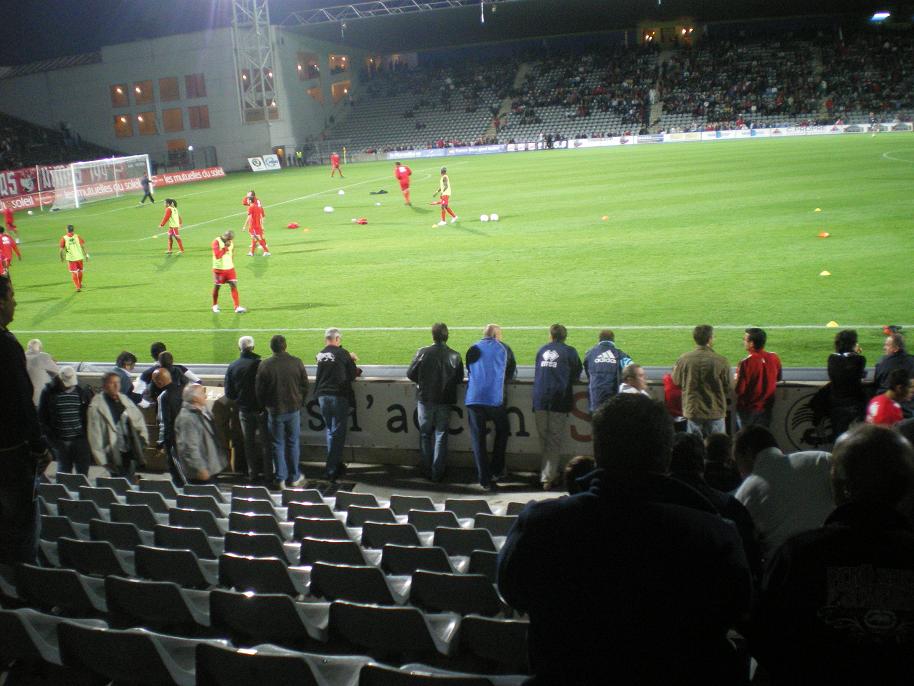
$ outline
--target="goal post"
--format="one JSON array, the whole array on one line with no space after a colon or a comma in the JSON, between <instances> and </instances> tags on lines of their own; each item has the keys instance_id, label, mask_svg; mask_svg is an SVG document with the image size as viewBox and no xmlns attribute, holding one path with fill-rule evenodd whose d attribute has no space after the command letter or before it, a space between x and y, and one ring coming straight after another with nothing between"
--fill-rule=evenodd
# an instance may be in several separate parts
<instances>
[{"instance_id":1,"label":"goal post","mask_svg":"<svg viewBox=\"0 0 914 686\"><path fill-rule=\"evenodd\" d=\"M76 162L64 167L51 170L50 173L54 188L54 201L51 209L63 209L78 208L84 204L138 192L141 188L140 180L144 174L151 176L151 168L148 154L116 157Z\"/></svg>"}]
</instances>

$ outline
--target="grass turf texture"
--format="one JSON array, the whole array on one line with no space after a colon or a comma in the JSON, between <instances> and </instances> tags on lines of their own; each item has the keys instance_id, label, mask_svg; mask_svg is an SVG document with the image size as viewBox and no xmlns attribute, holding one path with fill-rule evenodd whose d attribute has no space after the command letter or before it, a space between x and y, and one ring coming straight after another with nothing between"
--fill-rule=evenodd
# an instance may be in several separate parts
<instances>
[{"instance_id":1,"label":"grass turf texture","mask_svg":"<svg viewBox=\"0 0 914 686\"><path fill-rule=\"evenodd\" d=\"M19 305L12 328L23 342L37 336L58 360L112 360L124 348L135 352L143 365L151 341L163 339L181 362L227 362L235 358L237 337L253 330L260 352L267 355L270 334L285 333L291 351L312 364L326 326L342 327L344 346L359 353L361 364L408 364L415 349L430 342L429 326L440 319L452 326L450 345L461 352L474 342L487 322L500 322L520 364L531 364L553 321L573 327L567 340L583 354L604 325L616 329L616 343L643 364L667 365L692 346L690 327L697 323L743 326L818 325L814 328L769 329L769 346L789 366L821 366L832 349L833 331L824 324L861 325L861 342L871 365L881 353L881 324L910 322L910 275L906 265L914 249L911 190L914 179L914 135L907 133L741 141L514 154L447 159L459 223L436 228L439 207L429 206L442 160L411 160L413 208L404 206L389 162L345 165L345 179L330 179L328 168L291 169L156 190L156 206L136 207L140 194L57 213L17 214L24 259L11 269ZM221 314L211 313L211 240L227 228L236 230L236 263L241 301L250 312L235 316L227 286L220 295ZM248 257L241 197L253 186L264 202L271 257ZM82 293L75 293L65 265L58 261L57 240L73 222L90 252ZM166 195L179 199L187 255L165 257L166 237L158 227ZM741 328L718 329L714 346L734 363L743 356ZM407 331L352 331L352 327L418 327ZM499 223L480 223L479 214L499 213ZM350 219L365 216L369 224L357 227ZM368 195L383 187L388 195ZM303 228L285 229L292 220Z\"/></svg>"}]
</instances>

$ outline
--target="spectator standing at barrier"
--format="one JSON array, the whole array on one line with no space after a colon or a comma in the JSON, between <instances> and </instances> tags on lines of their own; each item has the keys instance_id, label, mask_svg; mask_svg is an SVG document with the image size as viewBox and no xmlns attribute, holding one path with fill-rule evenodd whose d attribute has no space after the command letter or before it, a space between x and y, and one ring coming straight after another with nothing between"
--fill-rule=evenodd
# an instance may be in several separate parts
<instances>
[{"instance_id":1,"label":"spectator standing at barrier","mask_svg":"<svg viewBox=\"0 0 914 686\"><path fill-rule=\"evenodd\" d=\"M147 173L144 173L140 181L144 194L139 204L144 204L147 198L154 204L155 202L152 192L152 182Z\"/></svg>"},{"instance_id":2,"label":"spectator standing at barrier","mask_svg":"<svg viewBox=\"0 0 914 686\"><path fill-rule=\"evenodd\" d=\"M182 389L182 407L174 422L174 430L178 463L180 471L187 482L194 484L214 483L217 475L225 469L228 463L225 451L217 440L213 418L207 407L206 389L203 385L189 384Z\"/></svg>"},{"instance_id":3,"label":"spectator standing at barrier","mask_svg":"<svg viewBox=\"0 0 914 686\"><path fill-rule=\"evenodd\" d=\"M640 394L650 397L648 389L648 382L645 369L640 365L635 363L631 363L622 370L621 379L621 383L619 387L619 393Z\"/></svg>"},{"instance_id":4,"label":"spectator standing at barrier","mask_svg":"<svg viewBox=\"0 0 914 686\"><path fill-rule=\"evenodd\" d=\"M775 391L778 382L782 380L782 366L778 355L765 350L767 338L766 332L759 328L747 328L744 334L743 343L748 355L739 363L735 376L735 390L738 419L741 427L756 424L769 427L771 422Z\"/></svg>"},{"instance_id":5,"label":"spectator standing at barrier","mask_svg":"<svg viewBox=\"0 0 914 686\"><path fill-rule=\"evenodd\" d=\"M614 331L605 329L600 332L597 344L587 351L583 364L588 380L590 407L590 413L594 412L605 402L615 395L618 391L621 380L621 371L633 361L628 354L615 346L614 339Z\"/></svg>"},{"instance_id":6,"label":"spectator standing at barrier","mask_svg":"<svg viewBox=\"0 0 914 686\"><path fill-rule=\"evenodd\" d=\"M157 414L158 432L157 447L164 453L173 482L177 487L183 487L185 480L177 462L177 447L174 428L175 421L183 405L182 387L175 382L170 371L164 368L157 368L152 376L152 383L159 391L157 401Z\"/></svg>"},{"instance_id":7,"label":"spectator standing at barrier","mask_svg":"<svg viewBox=\"0 0 914 686\"><path fill-rule=\"evenodd\" d=\"M462 359L459 353L447 346L449 332L446 323L437 323L432 326L433 345L418 349L407 371L407 378L417 384L417 407L420 437L421 468L425 476L435 482L441 482L446 472L450 415L457 402L457 388L464 380L464 368Z\"/></svg>"},{"instance_id":8,"label":"spectator standing at barrier","mask_svg":"<svg viewBox=\"0 0 914 686\"><path fill-rule=\"evenodd\" d=\"M782 543L794 534L819 527L834 507L834 500L829 481L830 456L827 452L813 451L797 452L787 455L781 451L772 433L765 427L755 425L744 428L736 435L733 451L737 466L744 480L734 495L748 510L759 533L763 555L767 561Z\"/></svg>"},{"instance_id":9,"label":"spectator standing at barrier","mask_svg":"<svg viewBox=\"0 0 914 686\"><path fill-rule=\"evenodd\" d=\"M894 332L886 336L883 347L884 355L877 363L875 367L874 378L877 393L884 393L890 388L889 376L894 369L904 369L914 378L914 356L909 355L906 350L905 339L902 333ZM913 408L910 400L900 403L905 417L911 417Z\"/></svg>"},{"instance_id":10,"label":"spectator standing at barrier","mask_svg":"<svg viewBox=\"0 0 914 686\"><path fill-rule=\"evenodd\" d=\"M543 490L550 490L558 484L567 455L563 451L562 445L568 431L568 414L573 409L574 401L573 385L580 377L583 367L580 357L576 349L566 344L567 328L560 324L553 324L550 328L550 342L540 348L536 355L535 361L533 395L533 406L541 454L540 484Z\"/></svg>"},{"instance_id":11,"label":"spectator standing at barrier","mask_svg":"<svg viewBox=\"0 0 914 686\"><path fill-rule=\"evenodd\" d=\"M692 433L698 433L704 436L718 432L726 432L726 423L727 401L730 390L730 370L728 360L713 350L713 327L709 325L699 325L694 328L693 333L696 349L681 356L673 368L671 376L673 382L682 389L683 414L688 421L687 430Z\"/></svg>"},{"instance_id":12,"label":"spectator standing at barrier","mask_svg":"<svg viewBox=\"0 0 914 686\"><path fill-rule=\"evenodd\" d=\"M261 363L261 356L254 352L254 338L250 336L241 336L238 341L240 353L239 358L232 362L227 369L224 379L224 394L237 405L244 444L244 453L248 471L248 478L251 483L262 483L268 486L273 485L273 469L270 448L270 440L267 425L267 416L257 397L256 390L256 382L257 372Z\"/></svg>"},{"instance_id":13,"label":"spectator standing at barrier","mask_svg":"<svg viewBox=\"0 0 914 686\"><path fill-rule=\"evenodd\" d=\"M102 378L102 392L94 396L88 408L87 418L89 443L95 462L106 468L112 476L122 476L132 479L138 466L144 464L143 452L148 440L148 434L144 418L138 407L125 395L119 392L120 380L115 372L107 372Z\"/></svg>"},{"instance_id":14,"label":"spectator standing at barrier","mask_svg":"<svg viewBox=\"0 0 914 686\"><path fill-rule=\"evenodd\" d=\"M300 465L300 445L301 411L307 397L308 375L302 360L288 353L286 338L281 335L274 335L270 342L272 356L260 362L255 375L255 397L258 404L266 409L268 429L271 441L272 466L278 488L302 486L305 482Z\"/></svg>"},{"instance_id":15,"label":"spectator standing at barrier","mask_svg":"<svg viewBox=\"0 0 914 686\"><path fill-rule=\"evenodd\" d=\"M36 494L36 482L51 460L51 454L47 449L33 399L33 389L30 381L23 349L8 327L13 320L16 306L12 283L6 276L0 276L0 367L3 371L3 391L0 395L0 415L4 427L0 434L0 565L14 565L20 562L34 562L37 554L38 536L38 512Z\"/></svg>"},{"instance_id":16,"label":"spectator standing at barrier","mask_svg":"<svg viewBox=\"0 0 914 686\"><path fill-rule=\"evenodd\" d=\"M485 327L483 338L468 349L465 357L467 373L467 389L465 397L472 446L479 484L484 490L492 491L497 488L497 480L506 474L505 455L510 428L506 408L506 382L514 378L516 367L513 351L501 341L502 331L498 325L490 324ZM491 462L488 454L486 441L487 425L489 421L493 421L495 433Z\"/></svg>"},{"instance_id":17,"label":"spectator standing at barrier","mask_svg":"<svg viewBox=\"0 0 914 686\"><path fill-rule=\"evenodd\" d=\"M778 551L768 567L750 639L752 653L770 674L772 684L876 684L891 686L909 685L914 668L914 634L910 629L914 616L914 530L897 509L914 484L912 446L897 433L881 427L858 425L839 441L833 457L831 476L837 506L820 527L790 538Z\"/></svg>"},{"instance_id":18,"label":"spectator standing at barrier","mask_svg":"<svg viewBox=\"0 0 914 686\"><path fill-rule=\"evenodd\" d=\"M43 351L42 342L38 339L32 339L28 341L25 355L28 374L34 390L33 400L36 408L39 402L41 393L48 382L57 376L59 369L58 365L49 354Z\"/></svg>"},{"instance_id":19,"label":"spectator standing at barrier","mask_svg":"<svg viewBox=\"0 0 914 686\"><path fill-rule=\"evenodd\" d=\"M348 427L350 410L356 404L352 384L361 372L356 366L358 357L341 346L341 331L336 328L328 328L325 333L325 347L316 355L317 369L315 384L315 393L326 429L327 453L325 471L325 477L333 483L346 472L347 467L343 462L343 452Z\"/></svg>"},{"instance_id":20,"label":"spectator standing at barrier","mask_svg":"<svg viewBox=\"0 0 914 686\"><path fill-rule=\"evenodd\" d=\"M135 392L140 393L145 399L148 395L147 389L151 382L151 378L154 371L159 368L158 357L164 351L168 349L164 342L158 341L152 343L150 347L150 354L154 364L143 371L140 375L139 380L135 383L134 388Z\"/></svg>"},{"instance_id":21,"label":"spectator standing at barrier","mask_svg":"<svg viewBox=\"0 0 914 686\"><path fill-rule=\"evenodd\" d=\"M137 404L143 397L139 394L134 392L134 382L132 376L137 360L136 356L132 353L128 351L124 351L118 355L114 369L112 371L118 375L120 382L120 392L126 395Z\"/></svg>"},{"instance_id":22,"label":"spectator standing at barrier","mask_svg":"<svg viewBox=\"0 0 914 686\"><path fill-rule=\"evenodd\" d=\"M888 377L889 389L884 393L876 396L868 403L865 423L891 427L903 420L902 404L910 400L912 394L911 377L906 369L899 368L893 370Z\"/></svg>"},{"instance_id":23,"label":"spectator standing at barrier","mask_svg":"<svg viewBox=\"0 0 914 686\"><path fill-rule=\"evenodd\" d=\"M637 393L613 396L593 417L594 452L597 466L588 491L564 498L531 503L521 513L498 557L498 587L503 597L515 609L530 614L529 653L535 683L558 685L612 683L631 684L739 683L737 661L725 634L750 608L752 579L736 528L720 518L710 503L694 490L666 476L671 459L672 422L663 406Z\"/></svg>"},{"instance_id":24,"label":"spectator standing at barrier","mask_svg":"<svg viewBox=\"0 0 914 686\"><path fill-rule=\"evenodd\" d=\"M853 330L841 330L835 337L834 344L835 352L829 355L827 366L830 385L829 392L829 414L833 435L835 439L843 433L854 423L863 419L866 403L866 398L862 383L866 375L866 360L859 345L857 332Z\"/></svg>"},{"instance_id":25,"label":"spectator standing at barrier","mask_svg":"<svg viewBox=\"0 0 914 686\"><path fill-rule=\"evenodd\" d=\"M69 473L75 471L80 474L88 475L91 458L87 437L87 413L92 394L79 385L76 371L71 366L63 366L56 378L48 383L42 391L38 411L44 434L51 445L51 449L57 462L57 471Z\"/></svg>"}]
</instances>

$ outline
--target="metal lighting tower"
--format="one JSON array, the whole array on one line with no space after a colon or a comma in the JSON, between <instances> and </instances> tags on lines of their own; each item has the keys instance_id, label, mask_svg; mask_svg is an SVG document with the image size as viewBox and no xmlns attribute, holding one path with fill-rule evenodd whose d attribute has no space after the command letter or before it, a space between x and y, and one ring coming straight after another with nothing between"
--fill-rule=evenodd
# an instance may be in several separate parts
<instances>
[{"instance_id":1,"label":"metal lighting tower","mask_svg":"<svg viewBox=\"0 0 914 686\"><path fill-rule=\"evenodd\" d=\"M266 122L268 127L271 118L277 118L273 52L273 36L269 15L268 0L233 0L232 38L235 67L235 77L238 88L242 123Z\"/></svg>"}]
</instances>

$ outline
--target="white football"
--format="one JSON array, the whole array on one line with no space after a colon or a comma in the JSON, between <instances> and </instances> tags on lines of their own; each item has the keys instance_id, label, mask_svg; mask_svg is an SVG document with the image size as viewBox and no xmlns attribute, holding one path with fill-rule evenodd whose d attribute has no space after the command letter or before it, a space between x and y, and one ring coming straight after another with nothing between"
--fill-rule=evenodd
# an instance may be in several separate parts
<instances>
[{"instance_id":1,"label":"white football","mask_svg":"<svg viewBox=\"0 0 914 686\"><path fill-rule=\"evenodd\" d=\"M489 215L485 214L484 214L480 216L480 221L483 222L488 222L489 220Z\"/></svg>"},{"instance_id":2,"label":"white football","mask_svg":"<svg viewBox=\"0 0 914 686\"><path fill-rule=\"evenodd\" d=\"M28 210L27 213L29 215L33 215L33 211L32 210Z\"/></svg>"},{"instance_id":3,"label":"white football","mask_svg":"<svg viewBox=\"0 0 914 686\"><path fill-rule=\"evenodd\" d=\"M332 213L334 210L335 209L331 206L325 206L322 210L326 213Z\"/></svg>"},{"instance_id":4,"label":"white football","mask_svg":"<svg viewBox=\"0 0 914 686\"><path fill-rule=\"evenodd\" d=\"M379 207L381 206L381 202L377 202L376 201L375 206L379 206Z\"/></svg>"},{"instance_id":5,"label":"white football","mask_svg":"<svg viewBox=\"0 0 914 686\"><path fill-rule=\"evenodd\" d=\"M490 215L491 222L492 221L498 221L499 219L499 215L495 213L494 213Z\"/></svg>"},{"instance_id":6,"label":"white football","mask_svg":"<svg viewBox=\"0 0 914 686\"><path fill-rule=\"evenodd\" d=\"M341 195L345 195L345 191L342 189L341 188L338 192L338 195L343 196Z\"/></svg>"}]
</instances>

